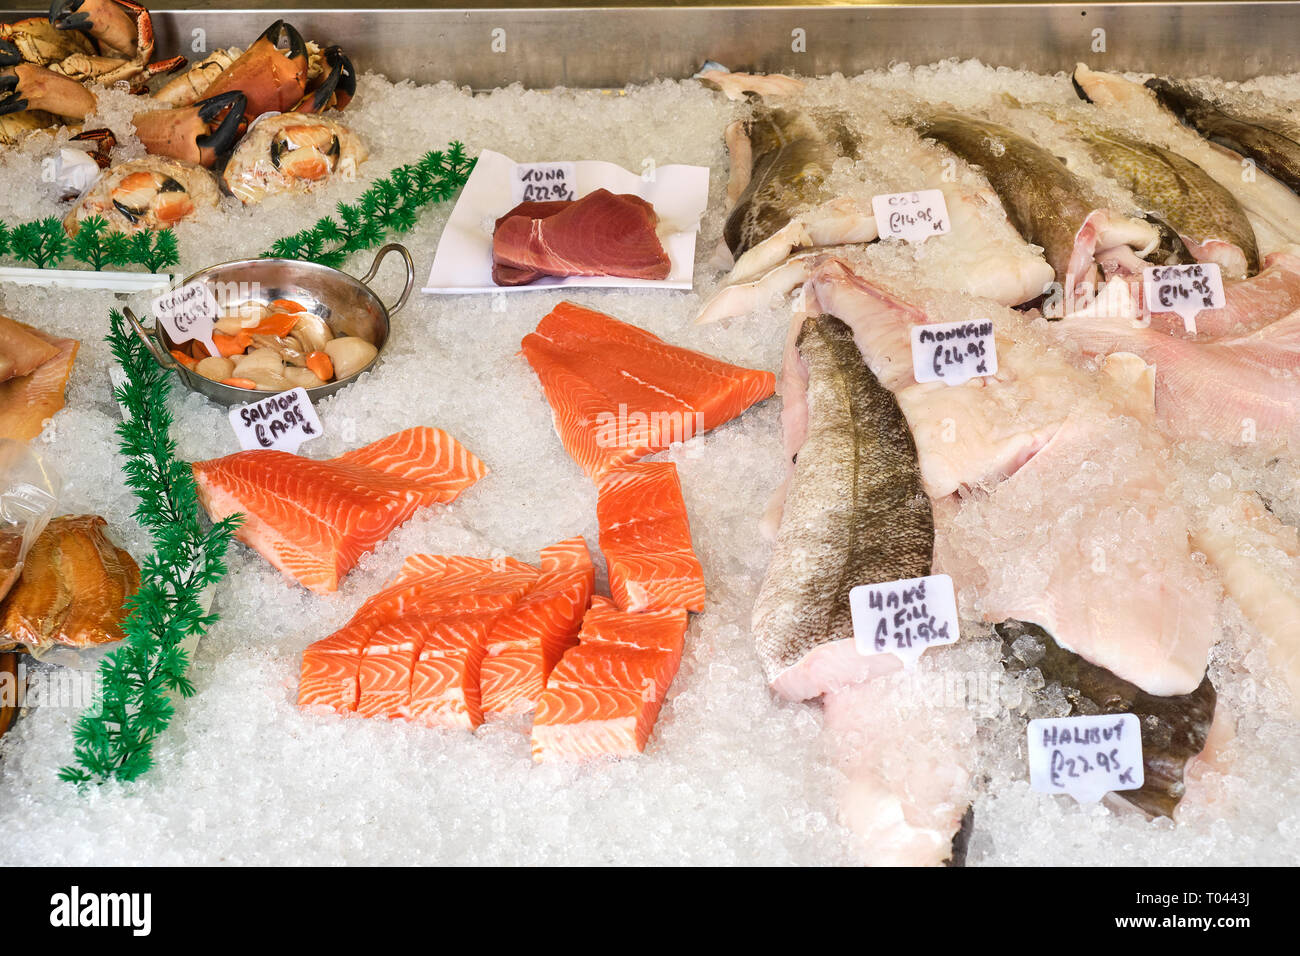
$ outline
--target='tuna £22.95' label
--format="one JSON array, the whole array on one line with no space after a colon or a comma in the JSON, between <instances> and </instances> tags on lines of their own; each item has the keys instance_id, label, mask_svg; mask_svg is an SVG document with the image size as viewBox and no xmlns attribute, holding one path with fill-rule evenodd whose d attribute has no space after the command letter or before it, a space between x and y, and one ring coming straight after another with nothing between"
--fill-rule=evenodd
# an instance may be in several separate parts
<instances>
[{"instance_id":1,"label":"'tuna \u00a322.95' label","mask_svg":"<svg viewBox=\"0 0 1300 956\"><path fill-rule=\"evenodd\" d=\"M569 201L576 200L576 168L574 162L553 162L549 163L516 163L511 180L512 203L516 205L522 202Z\"/></svg>"}]
</instances>

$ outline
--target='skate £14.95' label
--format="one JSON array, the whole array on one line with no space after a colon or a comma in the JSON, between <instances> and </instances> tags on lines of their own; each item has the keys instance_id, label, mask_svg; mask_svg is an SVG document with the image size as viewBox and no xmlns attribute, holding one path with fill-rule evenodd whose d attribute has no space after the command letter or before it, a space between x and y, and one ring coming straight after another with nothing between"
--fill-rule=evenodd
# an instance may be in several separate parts
<instances>
[{"instance_id":1,"label":"'skate \u00a314.95' label","mask_svg":"<svg viewBox=\"0 0 1300 956\"><path fill-rule=\"evenodd\" d=\"M1147 312L1174 312L1182 318L1186 330L1190 335L1196 332L1195 318L1204 309L1221 309L1227 305L1220 267L1217 263L1191 263L1193 264L1148 267L1143 270L1143 291L1144 305Z\"/></svg>"}]
</instances>

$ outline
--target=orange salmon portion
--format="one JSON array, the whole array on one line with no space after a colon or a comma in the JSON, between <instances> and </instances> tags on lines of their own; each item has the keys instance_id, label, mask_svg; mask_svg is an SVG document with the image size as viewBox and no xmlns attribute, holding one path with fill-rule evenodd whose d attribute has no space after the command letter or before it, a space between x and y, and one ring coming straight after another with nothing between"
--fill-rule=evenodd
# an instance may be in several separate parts
<instances>
[{"instance_id":1,"label":"orange salmon portion","mask_svg":"<svg viewBox=\"0 0 1300 956\"><path fill-rule=\"evenodd\" d=\"M362 654L374 629L370 626L349 625L336 633L311 645L304 651L298 697L299 706L305 709L347 714L355 712L358 700L358 675Z\"/></svg>"},{"instance_id":2,"label":"orange salmon portion","mask_svg":"<svg viewBox=\"0 0 1300 956\"><path fill-rule=\"evenodd\" d=\"M446 433L432 427L410 428L333 460L317 461L274 450L251 450L192 465L201 501L214 521L239 511L246 517L236 535L281 571L318 595L336 591L341 578L368 552L422 507L451 501L486 474L487 467Z\"/></svg>"},{"instance_id":3,"label":"orange salmon portion","mask_svg":"<svg viewBox=\"0 0 1300 956\"><path fill-rule=\"evenodd\" d=\"M577 644L577 635L594 589L595 571L584 538L576 537L541 550L542 573L534 587L517 606L498 620L488 640L487 654L481 669L481 698L485 716L524 713L534 709L545 686L548 675L567 649Z\"/></svg>"},{"instance_id":4,"label":"orange salmon portion","mask_svg":"<svg viewBox=\"0 0 1300 956\"><path fill-rule=\"evenodd\" d=\"M670 462L644 462L621 466L608 472L600 485L597 508L600 531L600 545L607 562L611 593L620 608L633 612L682 608L692 611L703 610L705 597L703 570L693 550L689 523L675 465Z\"/></svg>"},{"instance_id":5,"label":"orange salmon portion","mask_svg":"<svg viewBox=\"0 0 1300 956\"><path fill-rule=\"evenodd\" d=\"M683 609L637 614L620 611L607 599L595 598L579 635L579 644L567 652L551 674L538 703L532 733L533 759L541 761L602 755L630 756L643 750L680 661L688 616Z\"/></svg>"},{"instance_id":6,"label":"orange salmon portion","mask_svg":"<svg viewBox=\"0 0 1300 956\"><path fill-rule=\"evenodd\" d=\"M635 460L723 424L774 393L775 379L771 373L735 366L699 352L674 346L646 331L593 310L562 301L522 342L523 354L538 376L553 413L555 426L564 447L589 477L597 481L612 467Z\"/></svg>"}]
</instances>

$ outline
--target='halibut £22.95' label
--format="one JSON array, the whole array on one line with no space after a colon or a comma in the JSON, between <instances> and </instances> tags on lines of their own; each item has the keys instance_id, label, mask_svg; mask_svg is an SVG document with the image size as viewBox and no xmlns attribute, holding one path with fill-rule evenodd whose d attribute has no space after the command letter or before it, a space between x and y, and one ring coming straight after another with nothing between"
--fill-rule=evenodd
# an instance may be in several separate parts
<instances>
[{"instance_id":1,"label":"'halibut \u00a322.95' label","mask_svg":"<svg viewBox=\"0 0 1300 956\"><path fill-rule=\"evenodd\" d=\"M1138 789L1145 783L1139 718L1130 713L1035 719L1030 722L1028 730L1030 777L1032 790L1046 793L1068 793L1081 802L1097 802L1108 792Z\"/></svg>"}]
</instances>

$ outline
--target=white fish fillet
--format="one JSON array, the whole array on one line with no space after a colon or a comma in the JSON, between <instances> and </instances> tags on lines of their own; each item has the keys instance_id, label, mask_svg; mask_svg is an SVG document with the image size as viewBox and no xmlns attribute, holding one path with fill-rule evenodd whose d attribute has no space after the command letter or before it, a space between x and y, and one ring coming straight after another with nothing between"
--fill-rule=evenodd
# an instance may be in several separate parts
<instances>
[{"instance_id":1,"label":"white fish fillet","mask_svg":"<svg viewBox=\"0 0 1300 956\"><path fill-rule=\"evenodd\" d=\"M1270 661L1292 691L1292 710L1300 716L1300 539L1295 528L1285 525L1268 511L1257 494L1217 488L1210 482L1213 503L1209 513L1193 529L1193 544L1215 565L1226 590L1265 639Z\"/></svg>"},{"instance_id":2,"label":"white fish fillet","mask_svg":"<svg viewBox=\"0 0 1300 956\"><path fill-rule=\"evenodd\" d=\"M937 564L967 591L968 611L990 622L1014 619L1039 624L1061 645L1150 693L1163 696L1191 693L1203 679L1213 641L1217 591L1191 553L1188 516L1167 490L1174 476L1165 441L1151 424L1152 376L1138 357L1122 355L1109 358L1104 377L1116 383L1093 400L1081 403L1049 443L1022 468L988 494L970 496L951 519L955 533L940 537Z\"/></svg>"},{"instance_id":3,"label":"white fish fillet","mask_svg":"<svg viewBox=\"0 0 1300 956\"><path fill-rule=\"evenodd\" d=\"M1295 312L1248 335L1205 342L1188 341L1114 316L1075 316L1052 326L1062 339L1074 343L1086 354L1103 356L1115 351L1134 352L1156 367L1156 413L1161 429L1179 439L1201 438L1239 444L1262 442L1276 445L1300 440L1300 312Z\"/></svg>"}]
</instances>

